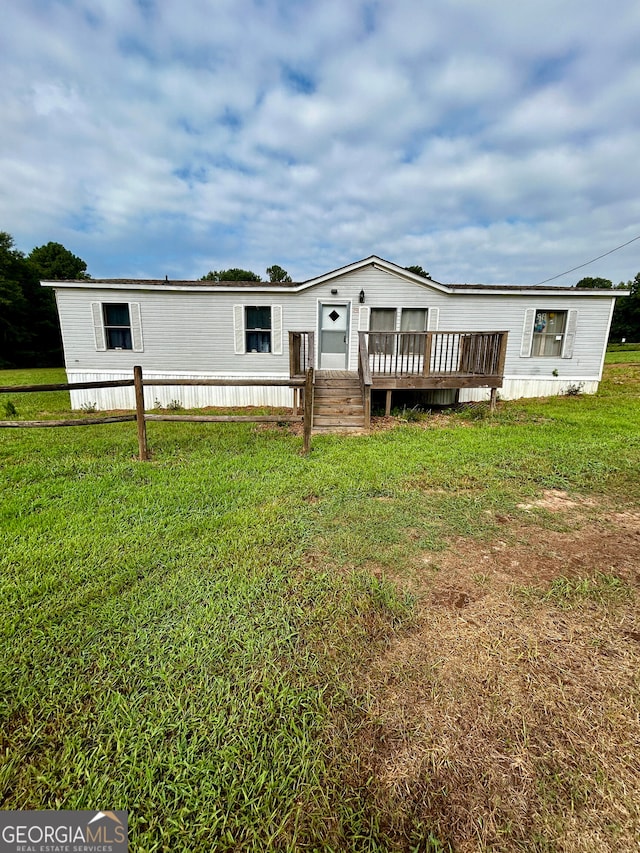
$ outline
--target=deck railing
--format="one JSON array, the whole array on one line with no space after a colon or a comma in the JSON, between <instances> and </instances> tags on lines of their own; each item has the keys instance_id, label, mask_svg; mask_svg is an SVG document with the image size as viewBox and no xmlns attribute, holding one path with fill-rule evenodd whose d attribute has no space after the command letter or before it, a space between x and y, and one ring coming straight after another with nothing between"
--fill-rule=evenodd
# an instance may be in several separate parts
<instances>
[{"instance_id":1,"label":"deck railing","mask_svg":"<svg viewBox=\"0 0 640 853\"><path fill-rule=\"evenodd\" d=\"M493 377L502 375L506 351L507 332L386 332L359 332L359 346L369 366L373 380L378 376L462 376Z\"/></svg>"},{"instance_id":2,"label":"deck railing","mask_svg":"<svg viewBox=\"0 0 640 853\"><path fill-rule=\"evenodd\" d=\"M289 345L290 377L296 377L305 376L308 370L313 369L314 363L315 336L313 331L289 331Z\"/></svg>"}]
</instances>

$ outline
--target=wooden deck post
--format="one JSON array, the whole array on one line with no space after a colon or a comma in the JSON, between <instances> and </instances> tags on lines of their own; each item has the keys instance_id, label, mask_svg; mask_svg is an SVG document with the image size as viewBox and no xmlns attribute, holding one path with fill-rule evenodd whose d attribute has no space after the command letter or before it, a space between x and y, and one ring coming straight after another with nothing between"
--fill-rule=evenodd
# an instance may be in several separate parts
<instances>
[{"instance_id":1,"label":"wooden deck post","mask_svg":"<svg viewBox=\"0 0 640 853\"><path fill-rule=\"evenodd\" d=\"M144 390L141 366L134 366L134 380L136 411L136 416L139 450L139 460L144 461L149 459L148 452L146 430L146 424L144 408Z\"/></svg>"},{"instance_id":2,"label":"wooden deck post","mask_svg":"<svg viewBox=\"0 0 640 853\"><path fill-rule=\"evenodd\" d=\"M385 409L385 416L390 416L391 412L392 390L386 390Z\"/></svg>"},{"instance_id":3,"label":"wooden deck post","mask_svg":"<svg viewBox=\"0 0 640 853\"><path fill-rule=\"evenodd\" d=\"M308 454L310 450L313 410L313 369L307 370L304 389L303 422L303 453Z\"/></svg>"},{"instance_id":4,"label":"wooden deck post","mask_svg":"<svg viewBox=\"0 0 640 853\"><path fill-rule=\"evenodd\" d=\"M432 334L428 332L425 336L424 343L423 370L423 375L425 376L429 375L430 371L430 366L432 350Z\"/></svg>"},{"instance_id":5,"label":"wooden deck post","mask_svg":"<svg viewBox=\"0 0 640 853\"><path fill-rule=\"evenodd\" d=\"M497 388L492 386L490 393L490 410L492 413L496 411L497 397Z\"/></svg>"},{"instance_id":6,"label":"wooden deck post","mask_svg":"<svg viewBox=\"0 0 640 853\"><path fill-rule=\"evenodd\" d=\"M369 430L371 426L371 385L366 385L364 391L364 425L365 429Z\"/></svg>"}]
</instances>

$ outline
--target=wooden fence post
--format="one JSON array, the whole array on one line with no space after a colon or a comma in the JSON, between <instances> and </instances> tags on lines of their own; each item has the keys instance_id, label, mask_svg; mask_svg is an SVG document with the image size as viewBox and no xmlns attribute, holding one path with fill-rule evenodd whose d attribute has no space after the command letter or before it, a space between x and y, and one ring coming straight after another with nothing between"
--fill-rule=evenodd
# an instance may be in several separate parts
<instances>
[{"instance_id":1,"label":"wooden fence post","mask_svg":"<svg viewBox=\"0 0 640 853\"><path fill-rule=\"evenodd\" d=\"M308 454L310 450L311 433L313 410L313 369L307 370L304 391L303 418L303 450L304 454Z\"/></svg>"},{"instance_id":2,"label":"wooden fence post","mask_svg":"<svg viewBox=\"0 0 640 853\"><path fill-rule=\"evenodd\" d=\"M136 416L139 450L139 460L144 461L149 459L148 452L146 430L146 424L144 408L144 390L141 366L134 366L134 380L136 411Z\"/></svg>"}]
</instances>

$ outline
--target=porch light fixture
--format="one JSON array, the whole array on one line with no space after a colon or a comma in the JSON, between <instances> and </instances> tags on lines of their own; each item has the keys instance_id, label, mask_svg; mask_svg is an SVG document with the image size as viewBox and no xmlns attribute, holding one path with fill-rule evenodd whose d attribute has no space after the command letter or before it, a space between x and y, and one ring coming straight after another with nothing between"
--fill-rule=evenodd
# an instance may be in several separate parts
<instances>
[{"instance_id":1,"label":"porch light fixture","mask_svg":"<svg viewBox=\"0 0 640 853\"><path fill-rule=\"evenodd\" d=\"M365 294L364 290L361 290L359 294L359 302L360 304L364 304L365 300Z\"/></svg>"}]
</instances>

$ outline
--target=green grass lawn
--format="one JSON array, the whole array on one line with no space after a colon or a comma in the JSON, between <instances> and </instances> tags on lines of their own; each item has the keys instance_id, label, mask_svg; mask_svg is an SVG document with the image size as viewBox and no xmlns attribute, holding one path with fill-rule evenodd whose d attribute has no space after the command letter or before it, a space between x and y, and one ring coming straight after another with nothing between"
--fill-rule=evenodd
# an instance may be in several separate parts
<instances>
[{"instance_id":1,"label":"green grass lawn","mask_svg":"<svg viewBox=\"0 0 640 853\"><path fill-rule=\"evenodd\" d=\"M0 466L2 473L0 577L0 806L5 809L128 809L131 847L135 851L290 850L443 850L431 827L398 827L375 798L375 781L361 776L357 757L345 746L362 722L361 697L353 684L394 637L411 630L415 617L415 600L399 579L422 553L443 551L460 535L484 542L498 535L497 513L523 514L518 505L550 487L597 496L625 507L640 506L640 352L609 353L607 372L598 395L502 403L492 418L480 407L450 415L438 430L416 423L362 437L314 436L310 457L301 456L301 440L286 430L239 424L148 424L152 462L138 463L135 424L53 429L0 429ZM54 417L68 411L68 393L0 395L0 419L9 400L20 418ZM64 371L0 371L0 385L64 381Z\"/></svg>"}]
</instances>

